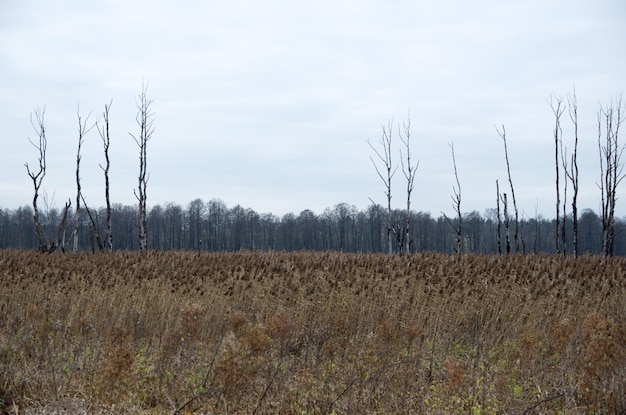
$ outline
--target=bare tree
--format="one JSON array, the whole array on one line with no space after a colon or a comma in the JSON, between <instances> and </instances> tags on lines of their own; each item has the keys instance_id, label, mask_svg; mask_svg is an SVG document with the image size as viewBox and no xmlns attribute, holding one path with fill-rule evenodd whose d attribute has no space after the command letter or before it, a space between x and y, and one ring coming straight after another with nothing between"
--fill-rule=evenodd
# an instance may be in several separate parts
<instances>
[{"instance_id":1,"label":"bare tree","mask_svg":"<svg viewBox=\"0 0 626 415\"><path fill-rule=\"evenodd\" d=\"M368 143L374 152L378 159L382 164L380 169L374 157L370 157L371 160L379 177L384 184L387 201L387 231L388 251L389 255L393 254L393 236L394 228L392 224L392 211L391 202L392 196L391 189L392 179L398 167L393 165L391 149L392 139L393 121L389 119L388 126L382 125L383 132L380 142L382 152L375 148L368 139ZM385 170L385 174L381 173L381 169ZM371 198L369 199L375 204Z\"/></svg>"},{"instance_id":2,"label":"bare tree","mask_svg":"<svg viewBox=\"0 0 626 415\"><path fill-rule=\"evenodd\" d=\"M33 207L33 215L35 230L38 240L38 250L43 253L50 253L55 251L59 245L65 241L64 233L65 233L68 212L72 201L68 201L65 205L61 221L57 229L57 236L56 240L47 237L42 227L38 205L39 194L43 180L46 174L46 163L47 141L45 129L45 107L35 109L31 114L30 121L38 137L37 143L28 137L29 142L37 149L39 169L37 172L31 170L27 162L25 165L27 172L33 183L34 189L34 194L32 203Z\"/></svg>"},{"instance_id":3,"label":"bare tree","mask_svg":"<svg viewBox=\"0 0 626 415\"><path fill-rule=\"evenodd\" d=\"M404 250L406 254L410 254L410 247L411 243L410 236L411 197L414 187L414 181L416 172L419 165L419 160L414 166L411 161L410 140L410 127L411 123L410 112L408 116L408 121L403 123L403 127L404 135L400 132L400 138L406 149L406 166L403 160L402 153L400 151L402 170L407 182L407 196L406 219L403 242L404 242Z\"/></svg>"},{"instance_id":4,"label":"bare tree","mask_svg":"<svg viewBox=\"0 0 626 415\"><path fill-rule=\"evenodd\" d=\"M453 186L454 195L451 197L453 201L453 206L457 215L457 224L454 223L446 214L442 212L445 218L454 230L456 234L457 239L456 240L456 253L460 254L462 251L462 235L463 225L461 209L461 188L456 164L454 147L453 143L449 143L451 150L453 162L454 171L456 182L456 186L457 187Z\"/></svg>"},{"instance_id":5,"label":"bare tree","mask_svg":"<svg viewBox=\"0 0 626 415\"><path fill-rule=\"evenodd\" d=\"M88 114L84 121L82 120L79 109L77 113L78 121L78 144L76 156L76 173L75 171L77 189L75 213L75 220L73 234L73 251L78 252L78 239L80 223L80 216L81 200L83 200L81 191L80 174L81 148L86 134L96 125L87 126L91 113Z\"/></svg>"},{"instance_id":6,"label":"bare tree","mask_svg":"<svg viewBox=\"0 0 626 415\"><path fill-rule=\"evenodd\" d=\"M504 144L505 156L506 161L508 178L510 186L514 209L515 215L515 228L514 232L515 250L516 253L520 252L520 244L519 223L519 216L511 174L510 167L506 137L506 133L504 125L502 125L502 132L496 126L496 129ZM506 203L505 208L506 210Z\"/></svg>"},{"instance_id":7,"label":"bare tree","mask_svg":"<svg viewBox=\"0 0 626 415\"><path fill-rule=\"evenodd\" d=\"M619 130L624 119L622 113L622 98L620 94L615 105L612 101L607 108L601 108L598 114L598 143L600 158L601 179L599 185L601 191L602 229L602 250L605 256L613 256L614 252L615 226L615 209L617 198L617 187L624 177L622 157L624 146L619 143ZM604 138L602 132L604 126Z\"/></svg>"},{"instance_id":8,"label":"bare tree","mask_svg":"<svg viewBox=\"0 0 626 415\"><path fill-rule=\"evenodd\" d=\"M135 195L139 204L139 248L140 252L147 252L147 184L149 177L147 170L147 142L151 139L154 132L154 114L150 108L153 100L148 99L147 94L148 85L144 84L138 98L137 106L138 110L136 121L140 129L139 136L129 133L139 147L139 167L138 186Z\"/></svg>"},{"instance_id":9,"label":"bare tree","mask_svg":"<svg viewBox=\"0 0 626 415\"><path fill-rule=\"evenodd\" d=\"M38 240L39 252L46 252L48 249L48 243L44 235L41 223L38 205L39 192L46 173L46 162L47 140L45 130L45 107L34 109L34 113L31 113L30 121L38 137L38 141L34 142L32 139L28 138L29 142L38 150L38 157L39 169L37 172L31 171L28 162L25 165L27 172L33 183L34 189L34 194L32 203L34 215L33 215L35 230Z\"/></svg>"},{"instance_id":10,"label":"bare tree","mask_svg":"<svg viewBox=\"0 0 626 415\"><path fill-rule=\"evenodd\" d=\"M579 189L579 173L577 157L578 151L578 110L575 89L572 96L568 96L569 115L574 127L574 148L571 160L570 171L566 170L566 174L572 184L573 191L572 200L573 239L573 246L575 258L579 256L578 216L578 210L577 201Z\"/></svg>"},{"instance_id":11,"label":"bare tree","mask_svg":"<svg viewBox=\"0 0 626 415\"><path fill-rule=\"evenodd\" d=\"M109 115L110 108L112 103L112 101L107 105L105 104L103 115L103 126L98 128L103 144L105 160L105 166L100 165L100 166L104 173L105 183L106 216L106 246L109 252L113 252L112 224L111 213L110 190L109 172L110 168L109 148L110 146Z\"/></svg>"},{"instance_id":12,"label":"bare tree","mask_svg":"<svg viewBox=\"0 0 626 415\"><path fill-rule=\"evenodd\" d=\"M556 190L556 219L555 234L556 252L559 253L562 251L561 240L561 204L560 197L561 193L560 174L560 163L559 157L562 144L562 129L560 119L565 109L562 103L562 98L557 98L555 102L554 97L551 97L550 103L552 111L555 117L554 139L555 157L555 170L556 176L555 175Z\"/></svg>"}]
</instances>

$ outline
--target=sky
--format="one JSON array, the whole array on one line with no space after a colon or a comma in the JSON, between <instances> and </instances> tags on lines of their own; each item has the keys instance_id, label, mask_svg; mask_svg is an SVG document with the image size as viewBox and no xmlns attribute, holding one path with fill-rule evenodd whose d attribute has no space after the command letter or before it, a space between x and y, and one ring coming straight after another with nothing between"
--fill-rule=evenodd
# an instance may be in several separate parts
<instances>
[{"instance_id":1,"label":"sky","mask_svg":"<svg viewBox=\"0 0 626 415\"><path fill-rule=\"evenodd\" d=\"M496 179L502 192L509 192L503 142L495 129L505 127L513 182L520 215L555 217L554 117L549 99L566 99L575 92L579 111L580 208L600 209L597 114L626 89L626 3L622 0L530 0L424 1L420 0L216 1L20 1L0 0L0 207L14 209L32 202L33 188L24 165L37 166L37 151L28 141L38 137L29 120L35 110L44 108L47 139L47 172L41 188L49 206L61 207L76 195L75 171L79 116L101 126L104 105L111 103L111 202L134 205L139 169L139 150L129 133L136 135L137 96L145 85L154 115L155 132L148 144L148 206L172 202L184 207L195 198L223 200L230 208L236 205L279 216L308 209L320 213L342 202L364 210L374 201L386 205L385 189L370 159L375 155L368 142L379 147L383 126L393 125L392 162L400 166L402 144L397 134L402 124L410 120L412 161L419 162L412 199L413 210L454 216L452 199L455 182L450 146L453 142L461 190L461 210L483 212L496 206ZM84 197L91 206L104 206L103 146L96 127L87 135L82 148L81 181ZM406 180L398 168L392 186L392 206L399 208L406 206ZM563 144L570 155L573 148L573 125L566 112L562 118ZM619 197L626 187L618 188L617 215L626 216L626 198Z\"/></svg>"}]
</instances>

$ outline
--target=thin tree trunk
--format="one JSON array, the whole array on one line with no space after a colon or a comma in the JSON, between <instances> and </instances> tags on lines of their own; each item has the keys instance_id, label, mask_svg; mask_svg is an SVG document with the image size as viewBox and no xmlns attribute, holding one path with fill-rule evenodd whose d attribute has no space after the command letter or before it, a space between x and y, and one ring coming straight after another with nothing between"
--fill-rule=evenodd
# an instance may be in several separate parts
<instances>
[{"instance_id":1,"label":"thin tree trunk","mask_svg":"<svg viewBox=\"0 0 626 415\"><path fill-rule=\"evenodd\" d=\"M579 187L579 172L577 160L578 138L578 124L577 103L575 91L569 99L569 114L574 126L574 149L571 161L571 169L569 173L566 172L572 184L573 189L572 202L573 237L573 245L574 255L577 259L579 255L578 217L578 209L577 202Z\"/></svg>"},{"instance_id":2,"label":"thin tree trunk","mask_svg":"<svg viewBox=\"0 0 626 415\"><path fill-rule=\"evenodd\" d=\"M387 200L387 233L388 253L389 255L393 254L393 235L394 229L392 221L392 209L391 202L392 196L391 189L392 179L398 167L392 164L391 148L393 123L391 119L386 128L383 124L383 131L381 140L382 154L368 141L368 143L378 158L382 163L386 172L385 176L381 172L373 157L370 157L377 173L385 187L385 193Z\"/></svg>"},{"instance_id":3,"label":"thin tree trunk","mask_svg":"<svg viewBox=\"0 0 626 415\"><path fill-rule=\"evenodd\" d=\"M110 142L109 119L109 113L112 101L107 105L105 105L103 116L104 126L99 131L103 142L105 161L106 162L105 167L100 166L104 173L105 183L106 214L106 245L109 252L113 252L112 224L110 194L110 184L109 177L110 163L109 152Z\"/></svg>"},{"instance_id":4,"label":"thin tree trunk","mask_svg":"<svg viewBox=\"0 0 626 415\"><path fill-rule=\"evenodd\" d=\"M75 171L77 189L76 198L75 218L73 234L73 252L77 252L79 245L80 212L82 196L81 190L80 173L81 149L86 134L95 126L93 125L87 129L87 123L91 114L89 114L83 122L80 113L79 109L77 115L78 117L78 144L76 156L76 173Z\"/></svg>"},{"instance_id":5,"label":"thin tree trunk","mask_svg":"<svg viewBox=\"0 0 626 415\"><path fill-rule=\"evenodd\" d=\"M497 130L504 143L505 154L505 158L507 167L508 178L510 186L513 203L515 214L515 228L514 233L515 247L515 251L517 254L520 250L519 218L519 214L516 202L516 199L511 175L507 144L505 128L503 124L502 131Z\"/></svg>"},{"instance_id":6,"label":"thin tree trunk","mask_svg":"<svg viewBox=\"0 0 626 415\"><path fill-rule=\"evenodd\" d=\"M38 206L39 191L46 173L46 160L47 142L44 119L45 117L45 107L34 109L34 114L35 120L33 120L33 113L31 113L30 121L32 126L36 132L38 137L38 142L36 143L29 138L29 142L38 150L38 159L39 169L36 173L31 170L27 162L25 165L27 172L33 183L34 190L34 194L32 202L33 210L33 216L35 231L38 241L38 250L41 252L47 252L49 248L49 244L44 234L41 224Z\"/></svg>"},{"instance_id":7,"label":"thin tree trunk","mask_svg":"<svg viewBox=\"0 0 626 415\"><path fill-rule=\"evenodd\" d=\"M617 189L618 185L624 177L623 168L624 168L621 157L625 147L620 147L618 139L619 135L619 128L624 120L622 117L622 103L620 95L615 108L613 102L605 111L602 107L598 115L598 144L600 156L601 181L599 185L601 190L602 216L602 249L605 256L613 256L614 252L615 232L615 210L617 198ZM605 128L604 147L602 144L602 118L604 118Z\"/></svg>"},{"instance_id":8,"label":"thin tree trunk","mask_svg":"<svg viewBox=\"0 0 626 415\"><path fill-rule=\"evenodd\" d=\"M402 154L401 155L402 170L407 182L407 194L406 217L406 222L403 241L404 245L404 250L407 255L411 252L410 226L411 206L411 197L414 187L414 181L416 172L419 165L419 160L414 167L411 163L410 140L410 125L411 119L409 114L407 122L403 124L404 130L404 138L401 133L400 136L401 140L405 146L406 150L406 167L404 164Z\"/></svg>"},{"instance_id":9,"label":"thin tree trunk","mask_svg":"<svg viewBox=\"0 0 626 415\"><path fill-rule=\"evenodd\" d=\"M498 180L496 180L497 198L497 233L496 237L498 254L502 255L501 233L502 223L501 219L500 200L501 197L499 189L499 185Z\"/></svg>"},{"instance_id":10,"label":"thin tree trunk","mask_svg":"<svg viewBox=\"0 0 626 415\"><path fill-rule=\"evenodd\" d=\"M139 148L139 167L138 186L135 195L139 204L139 248L140 252L147 252L148 247L147 224L147 183L149 178L147 172L147 142L151 139L154 129L153 113L150 107L153 101L147 98L147 85L142 85L142 91L139 96L137 105L138 109L136 120L140 128L140 132L138 137L132 136Z\"/></svg>"},{"instance_id":11,"label":"thin tree trunk","mask_svg":"<svg viewBox=\"0 0 626 415\"><path fill-rule=\"evenodd\" d=\"M456 225L442 212L447 221L455 232L456 236L456 253L461 255L462 251L462 235L463 225L461 209L461 189L456 163L454 148L453 143L450 143L449 145L451 149L453 164L454 171L456 183L456 187L453 186L454 195L451 197L453 201L453 206L457 215L458 224Z\"/></svg>"},{"instance_id":12,"label":"thin tree trunk","mask_svg":"<svg viewBox=\"0 0 626 415\"><path fill-rule=\"evenodd\" d=\"M560 118L564 110L561 99L556 99L556 104L554 103L552 97L550 103L555 119L554 137L555 151L555 174L556 194L555 243L556 253L560 253L562 249L561 242L561 210L560 192L561 194L560 185L560 170L559 155L562 133L562 129L560 123Z\"/></svg>"},{"instance_id":13,"label":"thin tree trunk","mask_svg":"<svg viewBox=\"0 0 626 415\"><path fill-rule=\"evenodd\" d=\"M505 233L506 253L509 254L511 253L510 232L510 221L508 211L508 206L507 195L505 192L502 197L503 204L504 208L504 219Z\"/></svg>"}]
</instances>

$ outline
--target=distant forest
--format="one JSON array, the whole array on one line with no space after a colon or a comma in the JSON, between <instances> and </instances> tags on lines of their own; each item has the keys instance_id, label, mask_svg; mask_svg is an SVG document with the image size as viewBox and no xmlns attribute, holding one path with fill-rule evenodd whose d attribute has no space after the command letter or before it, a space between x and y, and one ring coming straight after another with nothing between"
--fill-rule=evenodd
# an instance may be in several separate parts
<instances>
[{"instance_id":1,"label":"distant forest","mask_svg":"<svg viewBox=\"0 0 626 415\"><path fill-rule=\"evenodd\" d=\"M217 198L206 202L196 198L185 207L172 203L150 207L147 216L148 250L188 250L211 251L266 250L288 251L307 250L331 250L360 253L387 253L387 219L385 207L373 204L363 211L343 202L318 214L308 209L298 214L290 213L280 217L270 213L258 213L251 209L238 206L230 207ZM81 209L77 223L73 209L69 210L65 228L61 225L62 209L50 208L41 211L41 222L44 234L51 239L60 238L59 250L72 251L75 226L78 222L77 246L80 251L100 250L95 236L98 231L103 239L106 223L106 209L90 210L98 228L95 232L87 210ZM410 252L429 251L451 253L458 252L457 235L458 218L434 217L428 213L411 211ZM461 215L463 227L461 253L507 254L507 230L502 222L498 233L497 211L493 209L481 214L475 211ZM0 248L38 249L38 241L33 221L33 210L29 205L15 209L0 209ZM557 236L555 219L520 218L519 253L557 253ZM135 250L139 248L138 207L113 203L111 213L113 250ZM593 210L586 209L579 215L578 232L580 254L602 254L602 220ZM626 256L626 218L615 220L615 255ZM563 240L562 222L559 237L559 253L573 254L573 222L569 216L565 221L565 244ZM400 230L406 218L406 210L393 210L393 226ZM512 224L508 231L509 253L515 253ZM401 232L393 236L395 252L402 250Z\"/></svg>"}]
</instances>

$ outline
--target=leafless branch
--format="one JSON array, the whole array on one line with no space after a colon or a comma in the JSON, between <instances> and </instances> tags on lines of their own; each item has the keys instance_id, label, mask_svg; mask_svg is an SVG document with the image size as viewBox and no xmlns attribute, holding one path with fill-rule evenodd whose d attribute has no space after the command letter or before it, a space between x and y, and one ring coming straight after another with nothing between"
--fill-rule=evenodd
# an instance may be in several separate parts
<instances>
[{"instance_id":1,"label":"leafless branch","mask_svg":"<svg viewBox=\"0 0 626 415\"><path fill-rule=\"evenodd\" d=\"M381 126L383 131L380 143L382 150L382 154L368 139L368 144L372 149L380 162L382 163L382 167L386 172L385 176L382 174L380 169L374 158L370 157L371 160L379 177L384 184L387 201L387 227L388 249L389 254L393 254L393 244L392 233L396 231L392 223L392 215L391 200L392 196L391 189L392 179L398 167L393 165L392 160L391 146L392 142L393 121L391 119L386 127L385 125Z\"/></svg>"},{"instance_id":2,"label":"leafless branch","mask_svg":"<svg viewBox=\"0 0 626 415\"><path fill-rule=\"evenodd\" d=\"M451 198L453 202L453 207L457 215L457 219L458 223L456 224L446 215L442 212L445 218L456 233L457 239L456 252L460 254L462 251L462 235L463 223L461 209L461 188L457 168L454 147L453 141L449 145L452 154L454 173L456 182L456 186L453 186L453 190L454 194Z\"/></svg>"}]
</instances>

